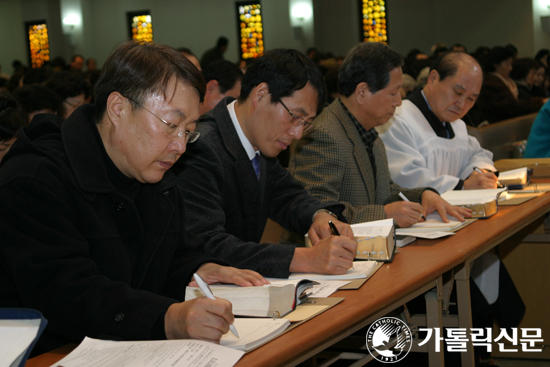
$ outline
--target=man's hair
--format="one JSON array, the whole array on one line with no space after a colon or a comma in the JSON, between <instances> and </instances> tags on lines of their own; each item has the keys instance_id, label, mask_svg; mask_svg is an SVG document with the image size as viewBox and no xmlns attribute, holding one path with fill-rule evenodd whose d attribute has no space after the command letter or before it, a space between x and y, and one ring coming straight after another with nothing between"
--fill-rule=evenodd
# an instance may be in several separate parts
<instances>
[{"instance_id":1,"label":"man's hair","mask_svg":"<svg viewBox=\"0 0 550 367\"><path fill-rule=\"evenodd\" d=\"M27 120L23 114L17 107L17 103L15 99L4 94L0 94L0 142L10 140L14 137L19 129L27 125Z\"/></svg>"},{"instance_id":2,"label":"man's hair","mask_svg":"<svg viewBox=\"0 0 550 367\"><path fill-rule=\"evenodd\" d=\"M340 67L338 87L339 93L346 97L352 96L358 84L363 82L367 83L370 92L374 93L386 87L390 80L390 71L403 65L403 60L400 55L388 46L381 43L364 42L358 44L350 51Z\"/></svg>"},{"instance_id":3,"label":"man's hair","mask_svg":"<svg viewBox=\"0 0 550 367\"><path fill-rule=\"evenodd\" d=\"M203 101L206 87L203 76L197 69L186 57L169 46L152 43L138 43L130 41L122 44L111 54L104 64L101 75L94 89L94 95L96 106L96 121L100 122L106 110L107 100L111 93L117 92L131 100L132 109L140 109L147 97L154 95L161 95L165 98L173 92L165 90L174 77L178 81L194 87L197 91L201 102ZM137 102L135 106L132 101Z\"/></svg>"},{"instance_id":4,"label":"man's hair","mask_svg":"<svg viewBox=\"0 0 550 367\"><path fill-rule=\"evenodd\" d=\"M536 70L545 66L540 62L530 58L522 58L514 61L512 70L509 77L515 80L522 81L526 78L531 70Z\"/></svg>"},{"instance_id":5,"label":"man's hair","mask_svg":"<svg viewBox=\"0 0 550 367\"><path fill-rule=\"evenodd\" d=\"M229 41L226 37L222 36L220 36L217 41L217 48L221 48L228 45Z\"/></svg>"},{"instance_id":6,"label":"man's hair","mask_svg":"<svg viewBox=\"0 0 550 367\"><path fill-rule=\"evenodd\" d=\"M461 51L449 51L439 56L432 64L429 71L436 70L439 76L439 81L443 81L447 77L456 75L461 61L468 59L475 63L479 65L479 63L471 56Z\"/></svg>"},{"instance_id":7,"label":"man's hair","mask_svg":"<svg viewBox=\"0 0 550 367\"><path fill-rule=\"evenodd\" d=\"M23 86L15 90L12 96L17 100L18 106L27 115L33 112L45 109L49 109L55 113L58 110L62 100L46 86L38 84L30 85Z\"/></svg>"},{"instance_id":8,"label":"man's hair","mask_svg":"<svg viewBox=\"0 0 550 367\"><path fill-rule=\"evenodd\" d=\"M242 81L241 93L239 99L240 103L246 101L253 88L262 83L267 83L271 97L271 103L277 103L284 97L290 96L296 91L303 89L306 85L308 81L317 92L317 113L323 108L326 100L326 89L322 74L312 61L306 56L297 50L287 49L274 49L267 52L262 56L253 61L247 69Z\"/></svg>"},{"instance_id":9,"label":"man's hair","mask_svg":"<svg viewBox=\"0 0 550 367\"><path fill-rule=\"evenodd\" d=\"M222 94L233 88L237 81L242 80L243 74L239 67L229 61L225 60L217 60L207 65L202 71L202 74L204 78L206 83L212 80L216 80L218 83L220 91Z\"/></svg>"}]
</instances>

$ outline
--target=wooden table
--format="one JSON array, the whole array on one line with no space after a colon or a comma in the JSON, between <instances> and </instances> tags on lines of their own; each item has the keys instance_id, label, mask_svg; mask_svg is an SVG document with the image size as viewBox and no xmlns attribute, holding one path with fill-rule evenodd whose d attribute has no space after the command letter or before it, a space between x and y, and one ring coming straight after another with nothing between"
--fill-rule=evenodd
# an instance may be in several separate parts
<instances>
[{"instance_id":1,"label":"wooden table","mask_svg":"<svg viewBox=\"0 0 550 367\"><path fill-rule=\"evenodd\" d=\"M550 211L550 194L545 194L521 205L510 207L501 207L498 213L489 219L479 220L456 233L455 235L438 240L419 240L403 248L396 254L392 263L386 264L358 290L336 292L335 297L346 297L343 302L243 357L236 366L240 367L297 365L360 329L412 299L434 288L441 275L453 269L465 269L464 265L481 255L541 217ZM48 366L63 357L66 350L39 356L29 360L26 367L35 367ZM462 365L469 365L473 359L473 355Z\"/></svg>"},{"instance_id":2,"label":"wooden table","mask_svg":"<svg viewBox=\"0 0 550 367\"><path fill-rule=\"evenodd\" d=\"M518 206L500 207L499 212L489 219L480 220L459 231L455 235L438 240L419 240L403 248L396 254L393 262L384 266L357 291L339 291L334 296L347 297L342 303L245 356L237 363L238 367L295 365L313 356L324 349L358 330L418 295L434 287L436 279L444 273L478 257L509 237L543 216L550 211L550 194L545 194Z\"/></svg>"}]
</instances>

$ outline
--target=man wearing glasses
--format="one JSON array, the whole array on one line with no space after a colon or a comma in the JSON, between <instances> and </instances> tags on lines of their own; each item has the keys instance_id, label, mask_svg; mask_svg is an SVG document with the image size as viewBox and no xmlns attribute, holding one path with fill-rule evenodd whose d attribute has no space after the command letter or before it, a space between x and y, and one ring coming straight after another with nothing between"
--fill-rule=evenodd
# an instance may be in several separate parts
<instances>
[{"instance_id":1,"label":"man wearing glasses","mask_svg":"<svg viewBox=\"0 0 550 367\"><path fill-rule=\"evenodd\" d=\"M195 338L218 342L233 321L230 302L204 298L183 302L186 287L195 271L207 282L235 283L244 286L267 284L265 280L255 272L218 265L219 261L203 254L203 242L184 228L185 218L183 200L173 174L167 171L199 134L194 129L199 113L199 102L204 98L205 84L200 72L183 56L166 45L127 43L118 48L107 60L95 90L95 105L82 105L63 123L58 116L44 114L38 115L31 126L24 129L0 167L0 223L2 238L0 245L0 307L24 307L40 310L49 322L34 351L42 353L66 344L80 342L84 336L122 340Z\"/></svg>"},{"instance_id":2,"label":"man wearing glasses","mask_svg":"<svg viewBox=\"0 0 550 367\"><path fill-rule=\"evenodd\" d=\"M443 219L449 214L463 221L463 215L469 216L469 210L453 207L441 198L436 191L425 187L417 188L401 186L393 182L390 176L386 152L375 128L384 124L390 119L401 102L400 88L402 84L402 58L393 50L384 44L367 42L359 44L350 51L340 68L338 88L341 96L329 105L315 120L315 129L300 140L291 159L289 168L294 178L304 185L308 192L323 201L341 200L345 205L344 216L350 224L390 218L401 227L408 227L422 220L422 216L437 210ZM284 241L297 242L297 237L285 232ZM410 201L400 199L400 192Z\"/></svg>"},{"instance_id":3,"label":"man wearing glasses","mask_svg":"<svg viewBox=\"0 0 550 367\"><path fill-rule=\"evenodd\" d=\"M239 99L225 98L212 111L202 116L197 128L201 136L178 165L180 187L183 191L188 217L186 223L187 229L202 238L206 244L206 254L227 261L233 266L251 269L270 277L286 277L291 272L309 272L341 274L351 268L356 248L351 228L336 218L344 207L337 203L323 203L309 195L278 162L277 155L289 147L292 141L311 128L311 122L323 105L326 94L322 75L310 60L298 51L279 49L267 52L251 64L243 78ZM315 246L311 248L297 248L288 245L259 243L268 218L278 223L284 228L303 234L307 232ZM341 236L331 236L329 221L335 222Z\"/></svg>"}]
</instances>

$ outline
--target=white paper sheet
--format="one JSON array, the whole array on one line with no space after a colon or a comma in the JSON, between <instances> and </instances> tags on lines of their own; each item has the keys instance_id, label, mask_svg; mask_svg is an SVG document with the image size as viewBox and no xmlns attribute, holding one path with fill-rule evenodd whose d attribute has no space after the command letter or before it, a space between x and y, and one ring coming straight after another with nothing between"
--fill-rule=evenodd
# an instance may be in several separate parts
<instances>
[{"instance_id":1,"label":"white paper sheet","mask_svg":"<svg viewBox=\"0 0 550 367\"><path fill-rule=\"evenodd\" d=\"M170 340L148 341L126 341L120 342L99 340L90 338L86 338L72 353L50 367L94 367L98 366L107 367L170 367L174 366L183 367L231 367L241 358L244 352L203 341L195 340Z\"/></svg>"}]
</instances>

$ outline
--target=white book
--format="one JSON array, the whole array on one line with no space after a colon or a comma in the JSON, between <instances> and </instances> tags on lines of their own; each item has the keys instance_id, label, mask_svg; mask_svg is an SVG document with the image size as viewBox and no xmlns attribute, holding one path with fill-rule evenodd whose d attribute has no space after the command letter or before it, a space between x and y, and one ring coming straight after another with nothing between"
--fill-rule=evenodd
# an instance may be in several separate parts
<instances>
[{"instance_id":1,"label":"white book","mask_svg":"<svg viewBox=\"0 0 550 367\"><path fill-rule=\"evenodd\" d=\"M489 203L496 200L501 193L507 190L507 188L501 188L497 189L490 189L468 190L450 190L442 194L441 197L452 205L459 206L464 206Z\"/></svg>"},{"instance_id":2,"label":"white book","mask_svg":"<svg viewBox=\"0 0 550 367\"><path fill-rule=\"evenodd\" d=\"M529 182L529 178L528 171L527 167L520 168L502 172L499 173L498 179L499 183L506 186L510 189L521 189L525 187Z\"/></svg>"}]
</instances>

